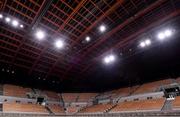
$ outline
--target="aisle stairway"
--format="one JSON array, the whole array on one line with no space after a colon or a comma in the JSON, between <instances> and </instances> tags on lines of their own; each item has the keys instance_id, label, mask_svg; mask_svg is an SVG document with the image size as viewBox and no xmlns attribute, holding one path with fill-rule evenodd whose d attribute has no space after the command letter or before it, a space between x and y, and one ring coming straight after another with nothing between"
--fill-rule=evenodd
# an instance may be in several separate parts
<instances>
[{"instance_id":1,"label":"aisle stairway","mask_svg":"<svg viewBox=\"0 0 180 117\"><path fill-rule=\"evenodd\" d=\"M167 98L161 110L164 111L168 111L172 110L172 101L174 100L167 100Z\"/></svg>"}]
</instances>

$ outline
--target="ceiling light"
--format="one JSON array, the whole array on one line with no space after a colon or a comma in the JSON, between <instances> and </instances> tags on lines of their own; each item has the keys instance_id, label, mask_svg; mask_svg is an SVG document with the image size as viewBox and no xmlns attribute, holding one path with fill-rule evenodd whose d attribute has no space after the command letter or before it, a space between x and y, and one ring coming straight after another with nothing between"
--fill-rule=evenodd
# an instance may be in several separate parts
<instances>
[{"instance_id":1,"label":"ceiling light","mask_svg":"<svg viewBox=\"0 0 180 117\"><path fill-rule=\"evenodd\" d=\"M8 24L11 20L9 17L6 17L5 20Z\"/></svg>"},{"instance_id":2,"label":"ceiling light","mask_svg":"<svg viewBox=\"0 0 180 117\"><path fill-rule=\"evenodd\" d=\"M104 63L108 64L110 61L111 60L107 57L104 58Z\"/></svg>"},{"instance_id":3,"label":"ceiling light","mask_svg":"<svg viewBox=\"0 0 180 117\"><path fill-rule=\"evenodd\" d=\"M23 26L21 23L20 28L24 28L24 24Z\"/></svg>"},{"instance_id":4,"label":"ceiling light","mask_svg":"<svg viewBox=\"0 0 180 117\"><path fill-rule=\"evenodd\" d=\"M85 39L88 43L91 39L88 35Z\"/></svg>"},{"instance_id":5,"label":"ceiling light","mask_svg":"<svg viewBox=\"0 0 180 117\"><path fill-rule=\"evenodd\" d=\"M157 36L159 40L163 40L171 36L172 36L173 32L172 30L168 29L167 28L166 30L159 32Z\"/></svg>"},{"instance_id":6,"label":"ceiling light","mask_svg":"<svg viewBox=\"0 0 180 117\"><path fill-rule=\"evenodd\" d=\"M2 13L1 15L0 13L0 19L4 18L3 17Z\"/></svg>"},{"instance_id":7,"label":"ceiling light","mask_svg":"<svg viewBox=\"0 0 180 117\"><path fill-rule=\"evenodd\" d=\"M41 40L45 37L45 33L43 31L39 30L40 31L37 31L35 35L37 39Z\"/></svg>"},{"instance_id":8,"label":"ceiling light","mask_svg":"<svg viewBox=\"0 0 180 117\"><path fill-rule=\"evenodd\" d=\"M141 46L142 48L146 46L145 42L141 42L140 44L140 48Z\"/></svg>"},{"instance_id":9,"label":"ceiling light","mask_svg":"<svg viewBox=\"0 0 180 117\"><path fill-rule=\"evenodd\" d=\"M152 44L151 43L151 40L147 39L146 41L145 39L145 44L148 45Z\"/></svg>"},{"instance_id":10,"label":"ceiling light","mask_svg":"<svg viewBox=\"0 0 180 117\"><path fill-rule=\"evenodd\" d=\"M12 23L13 26L16 27L18 26L19 22L17 20L13 20Z\"/></svg>"},{"instance_id":11,"label":"ceiling light","mask_svg":"<svg viewBox=\"0 0 180 117\"><path fill-rule=\"evenodd\" d=\"M164 40L165 38L165 36L163 32L160 32L158 35L158 39L160 40Z\"/></svg>"},{"instance_id":12,"label":"ceiling light","mask_svg":"<svg viewBox=\"0 0 180 117\"><path fill-rule=\"evenodd\" d=\"M99 28L100 32L105 32L106 31L106 27L103 25L102 24Z\"/></svg>"},{"instance_id":13,"label":"ceiling light","mask_svg":"<svg viewBox=\"0 0 180 117\"><path fill-rule=\"evenodd\" d=\"M164 31L164 35L167 37L170 37L172 34L172 30L167 29L167 30Z\"/></svg>"},{"instance_id":14,"label":"ceiling light","mask_svg":"<svg viewBox=\"0 0 180 117\"><path fill-rule=\"evenodd\" d=\"M111 55L109 57L110 61L114 61L115 60L115 56Z\"/></svg>"},{"instance_id":15,"label":"ceiling light","mask_svg":"<svg viewBox=\"0 0 180 117\"><path fill-rule=\"evenodd\" d=\"M115 61L115 56L113 55L109 55L105 57L104 57L103 61L105 64L109 64Z\"/></svg>"},{"instance_id":16,"label":"ceiling light","mask_svg":"<svg viewBox=\"0 0 180 117\"><path fill-rule=\"evenodd\" d=\"M61 40L56 40L55 45L57 48L63 48L64 44L65 43Z\"/></svg>"}]
</instances>

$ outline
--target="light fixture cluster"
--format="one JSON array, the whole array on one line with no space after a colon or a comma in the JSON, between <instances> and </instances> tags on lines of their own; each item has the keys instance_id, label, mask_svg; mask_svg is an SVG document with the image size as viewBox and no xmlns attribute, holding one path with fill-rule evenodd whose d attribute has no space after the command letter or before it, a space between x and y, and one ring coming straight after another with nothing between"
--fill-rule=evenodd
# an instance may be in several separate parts
<instances>
[{"instance_id":1,"label":"light fixture cluster","mask_svg":"<svg viewBox=\"0 0 180 117\"><path fill-rule=\"evenodd\" d=\"M172 36L174 31L171 29L166 29L164 30L159 32L156 37L158 41L163 41L171 37ZM151 40L149 39L144 40L146 41L141 41L139 45L141 48L147 47L147 46L151 45Z\"/></svg>"},{"instance_id":2,"label":"light fixture cluster","mask_svg":"<svg viewBox=\"0 0 180 117\"><path fill-rule=\"evenodd\" d=\"M5 16L2 14L0 14L0 20L1 20L10 25L16 28L20 27L18 28L24 28L24 25L20 23L17 19L9 17L10 16Z\"/></svg>"},{"instance_id":3,"label":"light fixture cluster","mask_svg":"<svg viewBox=\"0 0 180 117\"><path fill-rule=\"evenodd\" d=\"M105 56L103 61L105 64L109 64L114 62L116 58L115 55L111 54L107 56Z\"/></svg>"},{"instance_id":4,"label":"light fixture cluster","mask_svg":"<svg viewBox=\"0 0 180 117\"><path fill-rule=\"evenodd\" d=\"M3 68L0 70L3 72L5 72L13 74L16 72L13 70L11 70Z\"/></svg>"},{"instance_id":5,"label":"light fixture cluster","mask_svg":"<svg viewBox=\"0 0 180 117\"><path fill-rule=\"evenodd\" d=\"M140 47L144 48L144 47L152 45L151 44L151 40L149 39L147 39L141 42L140 43Z\"/></svg>"},{"instance_id":6,"label":"light fixture cluster","mask_svg":"<svg viewBox=\"0 0 180 117\"><path fill-rule=\"evenodd\" d=\"M173 29L166 28L168 29L165 29L161 31L155 36L156 40L161 41L163 41L170 38L172 35L173 37L174 31ZM103 63L108 64L115 62L115 61L117 57L114 56L116 55L111 54L109 55L104 57L103 59ZM144 39L144 40L140 42L138 46L142 48L144 48L150 46L152 43L152 39L148 38L146 39ZM122 57L122 52L121 55Z\"/></svg>"},{"instance_id":7,"label":"light fixture cluster","mask_svg":"<svg viewBox=\"0 0 180 117\"><path fill-rule=\"evenodd\" d=\"M100 33L104 33L107 29L105 25L103 24L99 26L98 29ZM86 36L85 39L86 42L90 42L91 41L91 37L90 36Z\"/></svg>"},{"instance_id":8,"label":"light fixture cluster","mask_svg":"<svg viewBox=\"0 0 180 117\"><path fill-rule=\"evenodd\" d=\"M47 36L45 32L45 31L38 29L37 31L36 29L35 35L36 39L40 41L43 41L46 37ZM59 38L54 41L54 46L58 49L62 49L64 46L65 45L63 39L61 38Z\"/></svg>"},{"instance_id":9,"label":"light fixture cluster","mask_svg":"<svg viewBox=\"0 0 180 117\"><path fill-rule=\"evenodd\" d=\"M165 29L167 30L164 30L158 33L157 36L158 40L163 41L167 39L172 36L173 32L173 30L169 29Z\"/></svg>"}]
</instances>

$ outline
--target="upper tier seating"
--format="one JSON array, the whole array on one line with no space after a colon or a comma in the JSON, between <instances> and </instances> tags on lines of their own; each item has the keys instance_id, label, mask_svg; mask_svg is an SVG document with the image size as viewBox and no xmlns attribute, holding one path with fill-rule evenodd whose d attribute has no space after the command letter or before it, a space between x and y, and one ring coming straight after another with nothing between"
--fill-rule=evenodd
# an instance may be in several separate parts
<instances>
[{"instance_id":1,"label":"upper tier seating","mask_svg":"<svg viewBox=\"0 0 180 117\"><path fill-rule=\"evenodd\" d=\"M179 76L176 80L177 83L180 83L180 78Z\"/></svg>"},{"instance_id":2,"label":"upper tier seating","mask_svg":"<svg viewBox=\"0 0 180 117\"><path fill-rule=\"evenodd\" d=\"M50 114L48 112L43 106L35 104L27 104L13 103L4 103L3 106L3 112L10 113L31 113L46 114Z\"/></svg>"},{"instance_id":3,"label":"upper tier seating","mask_svg":"<svg viewBox=\"0 0 180 117\"><path fill-rule=\"evenodd\" d=\"M79 108L80 107L77 107L69 106L66 111L67 114L73 114L77 112Z\"/></svg>"},{"instance_id":4,"label":"upper tier seating","mask_svg":"<svg viewBox=\"0 0 180 117\"><path fill-rule=\"evenodd\" d=\"M112 104L97 104L99 105L95 105L87 107L81 110L79 113L102 113L109 109L114 105Z\"/></svg>"},{"instance_id":5,"label":"upper tier seating","mask_svg":"<svg viewBox=\"0 0 180 117\"><path fill-rule=\"evenodd\" d=\"M94 93L79 93L78 96L78 102L87 102L98 94Z\"/></svg>"},{"instance_id":6,"label":"upper tier seating","mask_svg":"<svg viewBox=\"0 0 180 117\"><path fill-rule=\"evenodd\" d=\"M131 88L129 87L125 88L121 88L113 91L114 94L116 94L111 97L125 96L128 96L130 94L131 90Z\"/></svg>"},{"instance_id":7,"label":"upper tier seating","mask_svg":"<svg viewBox=\"0 0 180 117\"><path fill-rule=\"evenodd\" d=\"M113 112L111 113L116 112L132 111L137 111L150 110L154 110L152 111L157 110L161 110L162 106L163 107L165 100L164 98L161 98L159 99L144 100L136 101L122 102L118 104L116 104L118 105L109 112Z\"/></svg>"},{"instance_id":8,"label":"upper tier seating","mask_svg":"<svg viewBox=\"0 0 180 117\"><path fill-rule=\"evenodd\" d=\"M4 85L3 90L3 95L7 96L22 97L28 97L26 95L27 93L33 91L29 88L24 88L19 86L11 85Z\"/></svg>"},{"instance_id":9,"label":"upper tier seating","mask_svg":"<svg viewBox=\"0 0 180 117\"><path fill-rule=\"evenodd\" d=\"M48 97L48 99L53 100L59 100L60 99L57 93L56 92L48 91L44 91L44 92Z\"/></svg>"},{"instance_id":10,"label":"upper tier seating","mask_svg":"<svg viewBox=\"0 0 180 117\"><path fill-rule=\"evenodd\" d=\"M176 109L180 109L180 96L175 97L175 100L173 102L173 108Z\"/></svg>"},{"instance_id":11,"label":"upper tier seating","mask_svg":"<svg viewBox=\"0 0 180 117\"><path fill-rule=\"evenodd\" d=\"M158 88L161 86L169 84L173 83L172 82L172 80L170 79L166 79L168 80L162 80L154 82L144 84L137 89L134 93L135 94L145 93L149 92L153 92Z\"/></svg>"},{"instance_id":12,"label":"upper tier seating","mask_svg":"<svg viewBox=\"0 0 180 117\"><path fill-rule=\"evenodd\" d=\"M66 102L76 102L77 98L78 98L78 94L76 93L64 93L63 92L62 97L65 103Z\"/></svg>"},{"instance_id":13,"label":"upper tier seating","mask_svg":"<svg viewBox=\"0 0 180 117\"><path fill-rule=\"evenodd\" d=\"M64 108L59 105L53 105L52 104L48 105L48 106L53 113L56 114L64 114L65 112L64 113Z\"/></svg>"}]
</instances>

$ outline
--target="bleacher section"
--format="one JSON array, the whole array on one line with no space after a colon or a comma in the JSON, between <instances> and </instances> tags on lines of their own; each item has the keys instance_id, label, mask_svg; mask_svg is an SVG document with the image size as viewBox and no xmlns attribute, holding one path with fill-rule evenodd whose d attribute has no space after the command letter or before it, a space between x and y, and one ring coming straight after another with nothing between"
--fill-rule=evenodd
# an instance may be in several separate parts
<instances>
[{"instance_id":1,"label":"bleacher section","mask_svg":"<svg viewBox=\"0 0 180 117\"><path fill-rule=\"evenodd\" d=\"M76 102L78 97L78 94L76 93L63 93L62 95L64 102Z\"/></svg>"},{"instance_id":2,"label":"bleacher section","mask_svg":"<svg viewBox=\"0 0 180 117\"><path fill-rule=\"evenodd\" d=\"M180 110L180 96L177 96L173 102L173 106L174 110Z\"/></svg>"},{"instance_id":3,"label":"bleacher section","mask_svg":"<svg viewBox=\"0 0 180 117\"><path fill-rule=\"evenodd\" d=\"M66 113L69 114L73 114L77 112L79 108L78 107L70 106L67 108L66 109Z\"/></svg>"},{"instance_id":4,"label":"bleacher section","mask_svg":"<svg viewBox=\"0 0 180 117\"><path fill-rule=\"evenodd\" d=\"M59 105L49 104L51 105L48 105L49 108L54 114L59 115L65 114L64 108Z\"/></svg>"},{"instance_id":5,"label":"bleacher section","mask_svg":"<svg viewBox=\"0 0 180 117\"><path fill-rule=\"evenodd\" d=\"M95 105L88 107L87 107L81 110L79 113L101 113L105 112L113 106L113 104L97 104L99 105Z\"/></svg>"},{"instance_id":6,"label":"bleacher section","mask_svg":"<svg viewBox=\"0 0 180 117\"><path fill-rule=\"evenodd\" d=\"M26 95L27 93L33 91L29 88L24 88L19 86L9 85L4 85L3 90L3 95L8 96L19 97L23 97L23 98L28 96Z\"/></svg>"},{"instance_id":7,"label":"bleacher section","mask_svg":"<svg viewBox=\"0 0 180 117\"><path fill-rule=\"evenodd\" d=\"M170 79L166 79L168 80L162 80L149 83L144 84L139 87L134 93L135 94L140 94L149 92L153 92L157 90L159 88L161 87L159 86L167 85L172 83L172 80Z\"/></svg>"},{"instance_id":8,"label":"bleacher section","mask_svg":"<svg viewBox=\"0 0 180 117\"><path fill-rule=\"evenodd\" d=\"M29 113L44 114L50 114L48 112L43 106L35 104L27 104L13 103L4 103L3 106L3 112L8 113Z\"/></svg>"},{"instance_id":9,"label":"bleacher section","mask_svg":"<svg viewBox=\"0 0 180 117\"><path fill-rule=\"evenodd\" d=\"M44 92L47 96L49 100L58 100L56 101L60 100L60 98L56 92L48 91L44 91Z\"/></svg>"},{"instance_id":10,"label":"bleacher section","mask_svg":"<svg viewBox=\"0 0 180 117\"><path fill-rule=\"evenodd\" d=\"M168 85L175 82L180 81L177 79L172 81L171 79L166 79L168 80L163 80L144 84L131 87L123 88L118 89L107 92L99 93L58 93L50 91L43 91L36 89L26 88L18 86L10 85L2 85L2 96L0 96L2 103L2 113L27 113L46 114L65 115L72 114L70 115L79 114L93 114L112 113L145 112L151 111L152 112L159 111L159 112L163 110L164 105L169 106L165 103L168 102L164 96L164 92L159 90L162 86ZM172 110L180 110L180 96L176 96L175 100L172 100ZM38 98L32 98L27 96L28 93L31 93L41 97L44 97L45 101L44 105L36 104Z\"/></svg>"},{"instance_id":11,"label":"bleacher section","mask_svg":"<svg viewBox=\"0 0 180 117\"><path fill-rule=\"evenodd\" d=\"M145 100L135 101L123 102L116 104L118 105L109 112L113 112L111 113L116 112L123 112L128 111L126 112L135 111L144 111L142 110L148 111L146 110L153 111L160 111L163 106L165 99L163 98L159 99L157 99Z\"/></svg>"},{"instance_id":12,"label":"bleacher section","mask_svg":"<svg viewBox=\"0 0 180 117\"><path fill-rule=\"evenodd\" d=\"M81 102L87 102L91 99L95 97L97 94L98 93L79 93L78 96L78 100L76 101Z\"/></svg>"}]
</instances>

